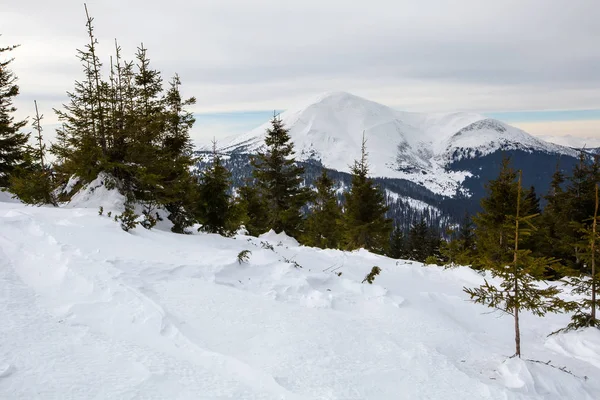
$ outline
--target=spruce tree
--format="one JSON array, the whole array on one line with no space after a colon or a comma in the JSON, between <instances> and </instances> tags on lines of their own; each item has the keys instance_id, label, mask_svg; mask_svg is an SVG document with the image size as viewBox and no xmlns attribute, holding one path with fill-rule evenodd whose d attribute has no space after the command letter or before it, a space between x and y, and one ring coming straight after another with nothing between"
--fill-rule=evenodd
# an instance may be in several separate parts
<instances>
[{"instance_id":1,"label":"spruce tree","mask_svg":"<svg viewBox=\"0 0 600 400\"><path fill-rule=\"evenodd\" d=\"M156 217L158 208L166 209L173 224L173 231L182 232L193 223L192 209L195 205L194 195L196 184L189 170L194 162L189 132L194 122L193 114L186 109L195 103L195 98L183 99L180 92L181 82L177 74L171 81L167 90L163 92L163 82L159 71L151 68L147 50L142 44L137 50L136 63L122 60L120 46L115 42L116 57L111 59L107 82L102 79L102 64L97 53L97 42L92 24L93 20L89 15L86 8L88 43L83 50L77 50L84 72L84 79L76 81L74 90L68 93L69 101L61 110L55 110L63 126L57 132L57 142L51 147L51 151L59 161L56 167L59 176L66 180L73 174L86 183L96 178L101 171L110 174L116 179L117 188L125 195L131 204L141 204L146 218L152 222Z\"/></svg>"},{"instance_id":2,"label":"spruce tree","mask_svg":"<svg viewBox=\"0 0 600 400\"><path fill-rule=\"evenodd\" d=\"M523 201L525 209L527 210L528 214L541 214L540 201L536 193L534 186L531 186L527 192L525 197Z\"/></svg>"},{"instance_id":3,"label":"spruce tree","mask_svg":"<svg viewBox=\"0 0 600 400\"><path fill-rule=\"evenodd\" d=\"M390 244L388 254L389 257L396 259L401 259L406 258L406 242L404 233L399 224L397 224L394 229L390 238Z\"/></svg>"},{"instance_id":4,"label":"spruce tree","mask_svg":"<svg viewBox=\"0 0 600 400\"><path fill-rule=\"evenodd\" d=\"M197 214L198 220L202 225L199 230L210 233L217 233L223 235L230 233L231 229L232 203L228 191L231 183L229 171L223 166L221 158L216 149L216 142L213 142L212 164L203 171L201 173L199 188L199 201Z\"/></svg>"},{"instance_id":5,"label":"spruce tree","mask_svg":"<svg viewBox=\"0 0 600 400\"><path fill-rule=\"evenodd\" d=\"M260 194L268 208L268 226L277 232L284 232L291 236L299 236L302 229L303 217L301 209L313 197L310 189L302 186L304 169L296 164L293 147L288 131L280 118L274 117L271 122L271 128L267 130L267 135L265 139L266 150L260 153L252 159L251 163L254 168L253 175Z\"/></svg>"},{"instance_id":6,"label":"spruce tree","mask_svg":"<svg viewBox=\"0 0 600 400\"><path fill-rule=\"evenodd\" d=\"M155 173L161 176L158 187L153 190L157 193L158 202L164 205L169 213L169 219L174 222L173 231L181 233L187 227L192 225L194 219L192 213L198 200L194 196L196 184L190 172L190 168L195 161L193 157L193 146L190 135L195 119L193 114L186 108L196 103L195 97L183 99L180 92L181 81L177 73L169 83L169 88L163 98L164 109L163 114L163 131L159 139L157 157L154 164Z\"/></svg>"},{"instance_id":7,"label":"spruce tree","mask_svg":"<svg viewBox=\"0 0 600 400\"><path fill-rule=\"evenodd\" d=\"M366 143L363 135L360 159L355 161L351 168L352 178L350 191L345 194L345 202L344 219L345 235L344 240L346 249L351 250L361 248L383 254L387 249L392 228L392 220L384 216L388 209L383 191L368 177L369 169L367 160Z\"/></svg>"},{"instance_id":8,"label":"spruce tree","mask_svg":"<svg viewBox=\"0 0 600 400\"><path fill-rule=\"evenodd\" d=\"M429 231L425 219L421 217L419 221L412 224L409 232L408 241L409 258L414 261L425 262L426 258L431 254L428 254L429 246Z\"/></svg>"},{"instance_id":9,"label":"spruce tree","mask_svg":"<svg viewBox=\"0 0 600 400\"><path fill-rule=\"evenodd\" d=\"M580 255L584 263L583 268L572 272L572 275L567 277L566 280L572 287L571 293L577 296L584 296L582 300L572 302L571 306L575 311L571 322L566 329L569 330L590 327L596 327L600 328L600 320L597 316L597 309L600 309L600 300L597 295L598 290L600 287L600 272L597 265L599 251L598 212L599 203L598 184L595 184L595 203L593 216L587 225L581 224L579 230L581 237L580 249L582 248Z\"/></svg>"},{"instance_id":10,"label":"spruce tree","mask_svg":"<svg viewBox=\"0 0 600 400\"><path fill-rule=\"evenodd\" d=\"M512 237L502 236L503 242L488 243L483 251L479 251L480 264L491 276L500 280L499 286L491 283L486 279L484 284L476 288L464 288L465 292L470 295L472 301L501 311L513 316L515 333L515 356L521 357L520 323L520 315L523 310L529 311L538 316L542 316L549 312L561 312L568 303L557 297L561 290L555 286L540 287L539 282L547 267L557 262L553 259L542 257L533 257L530 250L520 249L519 245L522 237L528 235L533 227L530 220L536 215L522 215L523 199L521 184L521 174L519 170L517 183L513 181L506 182L514 186L516 197L515 211L513 217L503 223L507 232L509 228L513 230ZM478 220L483 221L487 220L485 215L481 215Z\"/></svg>"},{"instance_id":11,"label":"spruce tree","mask_svg":"<svg viewBox=\"0 0 600 400\"><path fill-rule=\"evenodd\" d=\"M564 263L568 263L573 259L572 248L570 244L569 233L570 229L569 222L566 194L563 188L566 179L557 162L556 170L553 175L549 192L545 197L547 203L545 207L538 223L538 230L533 233L533 238L536 244L536 251L538 255L545 256L552 256L559 259ZM559 278L563 272L560 271L548 271L548 278Z\"/></svg>"},{"instance_id":12,"label":"spruce tree","mask_svg":"<svg viewBox=\"0 0 600 400\"><path fill-rule=\"evenodd\" d=\"M484 255L495 262L508 264L511 260L511 250L510 239L512 232L510 221L515 215L516 211L517 197L519 190L516 183L517 173L510 167L510 158L504 158L501 167L498 178L490 181L486 184L487 194L481 201L482 212L478 213L473 219L476 226L475 231L475 243L477 252ZM475 257L472 265L476 268L483 267L479 263L480 257Z\"/></svg>"},{"instance_id":13,"label":"spruce tree","mask_svg":"<svg viewBox=\"0 0 600 400\"><path fill-rule=\"evenodd\" d=\"M241 221L248 233L253 236L258 236L269 229L269 210L266 202L256 186L251 183L249 183L244 186L240 187L238 192L239 196L236 202L236 206L240 210L241 216Z\"/></svg>"},{"instance_id":14,"label":"spruce tree","mask_svg":"<svg viewBox=\"0 0 600 400\"><path fill-rule=\"evenodd\" d=\"M39 113L37 101L34 101L35 111L35 116L33 122L33 127L37 133L35 138L36 144L33 146L26 146L27 150L27 161L25 166L18 167L10 179L10 189L15 194L25 203L37 205L44 204L48 204L57 205L57 200L53 192L53 186L51 170L50 166L46 162L46 146L43 140L41 122L43 118Z\"/></svg>"},{"instance_id":15,"label":"spruce tree","mask_svg":"<svg viewBox=\"0 0 600 400\"><path fill-rule=\"evenodd\" d=\"M466 212L458 230L448 229L445 235L450 238L448 241L442 241L440 248L441 257L445 263L445 265L451 267L459 265L471 265L475 251L475 246L474 225L469 215Z\"/></svg>"},{"instance_id":16,"label":"spruce tree","mask_svg":"<svg viewBox=\"0 0 600 400\"><path fill-rule=\"evenodd\" d=\"M87 6L85 6L86 18L86 26L89 42L83 49L77 49L78 57L82 66L85 78L75 82L75 89L71 92L67 92L69 102L63 105L64 110L54 110L62 124L61 128L57 130L57 142L53 144L50 150L56 157L65 161L57 167L62 176L76 175L86 181L90 181L96 178L99 172L105 169L107 147L105 122L107 109L102 102L107 98L106 86L101 83L101 69L102 65L97 54L96 49L98 42L94 35L93 20L88 14Z\"/></svg>"},{"instance_id":17,"label":"spruce tree","mask_svg":"<svg viewBox=\"0 0 600 400\"><path fill-rule=\"evenodd\" d=\"M322 248L339 248L342 237L342 213L341 208L338 203L334 187L334 182L327 174L324 168L322 174L316 179L315 183L317 191L313 204L312 213L307 217L305 233L302 237L304 245L312 246Z\"/></svg>"},{"instance_id":18,"label":"spruce tree","mask_svg":"<svg viewBox=\"0 0 600 400\"><path fill-rule=\"evenodd\" d=\"M27 120L16 121L13 115L16 111L13 101L19 95L19 88L15 74L9 68L9 64L14 60L11 58L5 59L4 55L19 46L10 46L8 47L0 47L0 187L8 187L11 174L26 161L26 145L29 139L29 135L20 131L27 124Z\"/></svg>"}]
</instances>

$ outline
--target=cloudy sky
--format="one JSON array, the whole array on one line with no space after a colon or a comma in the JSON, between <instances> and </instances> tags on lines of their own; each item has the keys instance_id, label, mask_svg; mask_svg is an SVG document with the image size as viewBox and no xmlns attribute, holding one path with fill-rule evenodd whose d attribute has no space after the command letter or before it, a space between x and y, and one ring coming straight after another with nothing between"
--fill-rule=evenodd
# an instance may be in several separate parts
<instances>
[{"instance_id":1,"label":"cloudy sky","mask_svg":"<svg viewBox=\"0 0 600 400\"><path fill-rule=\"evenodd\" d=\"M88 7L94 19L102 57L107 64L117 37L127 58L131 58L141 41L148 49L153 66L163 72L165 79L177 71L181 75L185 94L197 96L198 102L193 111L199 114L193 137L200 142L229 133L241 133L267 120L274 109L282 110L324 91L347 91L402 110L429 112L462 111L479 112L509 122L537 135L562 136L564 140L600 141L600 0L368 0L201 0L87 0ZM21 115L31 115L35 98L43 110L48 127L57 122L51 110L65 101L65 94L82 75L75 51L86 44L84 0L0 0L0 46L20 43L12 68L19 75L22 94L17 104Z\"/></svg>"}]
</instances>

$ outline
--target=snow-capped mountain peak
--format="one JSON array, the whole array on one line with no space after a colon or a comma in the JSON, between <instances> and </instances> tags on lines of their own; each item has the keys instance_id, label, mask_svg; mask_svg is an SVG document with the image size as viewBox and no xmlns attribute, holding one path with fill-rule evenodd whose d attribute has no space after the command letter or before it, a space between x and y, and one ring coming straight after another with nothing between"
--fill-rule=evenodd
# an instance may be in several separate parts
<instances>
[{"instance_id":1,"label":"snow-capped mountain peak","mask_svg":"<svg viewBox=\"0 0 600 400\"><path fill-rule=\"evenodd\" d=\"M289 130L299 160L318 159L325 167L347 172L354 159L359 158L363 132L367 141L372 176L407 179L423 185L434 192L445 195L453 195L469 172L449 171L447 167L455 161L483 156L501 149L508 150L540 151L546 153L575 155L575 150L566 147L545 142L505 123L478 114L457 112L453 113L426 114L399 111L389 107L346 92L327 92L281 114L281 119ZM262 147L270 121L251 131L225 140L220 150L225 152L254 153Z\"/></svg>"}]
</instances>

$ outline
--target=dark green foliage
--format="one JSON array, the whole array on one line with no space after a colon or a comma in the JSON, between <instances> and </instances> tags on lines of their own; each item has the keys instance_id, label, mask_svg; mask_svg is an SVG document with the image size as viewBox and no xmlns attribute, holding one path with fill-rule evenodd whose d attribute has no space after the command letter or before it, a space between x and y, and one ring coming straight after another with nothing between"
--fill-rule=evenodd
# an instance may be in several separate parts
<instances>
[{"instance_id":1,"label":"dark green foliage","mask_svg":"<svg viewBox=\"0 0 600 400\"><path fill-rule=\"evenodd\" d=\"M474 257L473 264L474 268L484 268L484 258L496 263L509 264L512 259L512 249L510 239L513 235L512 222L516 213L517 197L519 190L516 179L518 174L510 167L510 159L504 157L498 178L489 182L486 186L488 195L481 200L482 212L477 214L473 219L476 226L475 231L475 241L478 254Z\"/></svg>"},{"instance_id":2,"label":"dark green foliage","mask_svg":"<svg viewBox=\"0 0 600 400\"><path fill-rule=\"evenodd\" d=\"M374 266L367 276L365 277L361 283L367 282L371 285L374 281L376 276L377 276L380 274L381 270L378 266Z\"/></svg>"},{"instance_id":3,"label":"dark green foliage","mask_svg":"<svg viewBox=\"0 0 600 400\"><path fill-rule=\"evenodd\" d=\"M231 233L233 227L231 223L233 212L233 204L228 191L230 186L230 173L222 164L221 159L216 150L216 144L213 142L213 164L201 172L198 197L197 218L202 226L200 230L211 233L217 233L222 235Z\"/></svg>"},{"instance_id":4,"label":"dark green foliage","mask_svg":"<svg viewBox=\"0 0 600 400\"><path fill-rule=\"evenodd\" d=\"M237 259L238 263L240 264L248 262L249 258L252 253L250 250L243 250L238 254Z\"/></svg>"},{"instance_id":5,"label":"dark green foliage","mask_svg":"<svg viewBox=\"0 0 600 400\"><path fill-rule=\"evenodd\" d=\"M491 196L486 200L485 205L497 204L493 196L493 189L502 188L506 193L510 194L516 191L514 214L503 221L503 226L497 229L498 235L495 239L503 239L486 243L485 249L478 249L479 265L493 277L501 280L498 286L486 280L484 284L476 288L464 288L465 292L470 295L472 301L508 313L514 317L515 331L516 356L521 356L520 337L520 311L527 310L538 316L542 316L549 312L561 312L568 304L557 296L562 291L555 286L541 287L539 282L548 267L556 263L556 260L545 257L533 257L530 250L524 250L519 248L521 238L530 234L533 227L531 221L535 215L522 215L522 193L520 172L518 182L514 182L517 176L504 165L501 174L502 179L491 185L492 191ZM478 221L493 221L494 213L488 217L484 212L478 216ZM507 204L501 203L505 209L509 209ZM499 184L512 187L510 189ZM512 227L512 235L508 234ZM495 210L490 208L490 213Z\"/></svg>"},{"instance_id":6,"label":"dark green foliage","mask_svg":"<svg viewBox=\"0 0 600 400\"><path fill-rule=\"evenodd\" d=\"M44 116L39 114L37 104L34 100L36 114L34 118L33 126L37 133L35 146L28 145L24 146L25 155L24 160L26 161L14 169L9 181L10 189L19 199L28 204L38 205L47 204L58 205L57 199L53 192L52 172L49 166L45 161L46 147L43 141L41 121Z\"/></svg>"},{"instance_id":7,"label":"dark green foliage","mask_svg":"<svg viewBox=\"0 0 600 400\"><path fill-rule=\"evenodd\" d=\"M461 265L471 265L476 250L475 246L474 225L468 214L466 214L457 232L450 229L447 232L448 241L442 241L440 248L440 252L444 266L451 267Z\"/></svg>"},{"instance_id":8,"label":"dark green foliage","mask_svg":"<svg viewBox=\"0 0 600 400\"><path fill-rule=\"evenodd\" d=\"M149 212L145 210L142 212L143 218L143 219L140 223L140 225L146 229L151 229L156 226L156 225L161 218L159 214L150 212Z\"/></svg>"},{"instance_id":9,"label":"dark green foliage","mask_svg":"<svg viewBox=\"0 0 600 400\"><path fill-rule=\"evenodd\" d=\"M407 258L407 253L406 248L407 244L406 242L404 233L400 227L396 226L394 229L390 238L390 243L389 250L387 255L392 258L396 259L400 259Z\"/></svg>"},{"instance_id":10,"label":"dark green foliage","mask_svg":"<svg viewBox=\"0 0 600 400\"><path fill-rule=\"evenodd\" d=\"M471 218L467 213L465 215L459 229L458 235L458 239L460 242L460 250L467 252L473 252L475 249L475 243L474 224Z\"/></svg>"},{"instance_id":11,"label":"dark green foliage","mask_svg":"<svg viewBox=\"0 0 600 400\"><path fill-rule=\"evenodd\" d=\"M14 170L9 182L10 186L10 191L16 195L20 200L27 204L36 205L50 204L57 205L57 202L52 192L53 188L50 177L49 171L45 171L34 167L29 167L26 169L19 168Z\"/></svg>"},{"instance_id":12,"label":"dark green foliage","mask_svg":"<svg viewBox=\"0 0 600 400\"><path fill-rule=\"evenodd\" d=\"M183 99L180 92L181 80L176 74L164 91L161 73L151 67L147 49L142 44L137 50L135 62L123 61L120 47L115 43L116 56L110 63L108 81L104 80L102 66L97 53L97 42L92 25L93 19L88 16L87 27L89 42L78 54L84 73L83 79L76 81L74 90L68 93L69 102L56 112L63 125L57 131L57 141L50 149L57 158L56 172L63 181L74 175L86 182L93 180L101 172L107 172L119 181L118 187L129 200L143 206L148 226L153 225L153 219L158 207L169 211L174 231L183 233L194 222L191 214L195 199L193 195L195 183L189 169L194 163L192 156L192 142L188 134L194 122L193 114L185 109L195 103L195 98Z\"/></svg>"},{"instance_id":13,"label":"dark green foliage","mask_svg":"<svg viewBox=\"0 0 600 400\"><path fill-rule=\"evenodd\" d=\"M274 247L271 243L262 241L260 243L262 248L264 249L268 249L269 250L274 251Z\"/></svg>"},{"instance_id":14,"label":"dark green foliage","mask_svg":"<svg viewBox=\"0 0 600 400\"><path fill-rule=\"evenodd\" d=\"M10 46L8 47L0 47L0 187L8 187L10 178L16 168L25 166L27 159L26 149L25 147L29 139L29 135L19 131L27 124L26 120L16 122L12 114L16 112L16 108L13 104L14 100L19 93L19 87L17 84L17 78L9 68L9 64L13 61L11 58L5 59L3 54L14 50L17 46Z\"/></svg>"},{"instance_id":15,"label":"dark green foliage","mask_svg":"<svg viewBox=\"0 0 600 400\"><path fill-rule=\"evenodd\" d=\"M579 246L581 250L579 256L583 263L583 267L573 273L565 279L571 285L571 294L584 297L579 301L574 301L570 304L575 312L570 323L565 330L571 330L588 327L595 327L600 328L600 320L597 316L597 310L600 309L600 298L596 295L600 286L600 273L597 268L599 235L597 227L598 223L598 209L599 205L598 188L598 184L595 185L595 202L594 213L589 224L579 226L579 232L581 237Z\"/></svg>"},{"instance_id":16,"label":"dark green foliage","mask_svg":"<svg viewBox=\"0 0 600 400\"><path fill-rule=\"evenodd\" d=\"M138 219L139 215L135 214L132 208L127 205L125 210L122 214L115 216L115 220L120 221L120 225L122 229L126 232L136 227L138 223L137 219Z\"/></svg>"},{"instance_id":17,"label":"dark green foliage","mask_svg":"<svg viewBox=\"0 0 600 400\"><path fill-rule=\"evenodd\" d=\"M535 191L535 187L531 186L526 192L525 199L524 197L523 203L524 209L527 213L527 215L537 214L541 214L540 201Z\"/></svg>"},{"instance_id":18,"label":"dark green foliage","mask_svg":"<svg viewBox=\"0 0 600 400\"><path fill-rule=\"evenodd\" d=\"M351 189L345 195L344 226L345 230L344 241L344 247L349 250L363 248L377 253L384 254L388 248L390 235L392 230L392 221L385 216L387 209L383 192L368 176L369 170L367 160L366 143L363 136L360 160L356 160L351 168L352 176Z\"/></svg>"},{"instance_id":19,"label":"dark green foliage","mask_svg":"<svg viewBox=\"0 0 600 400\"><path fill-rule=\"evenodd\" d=\"M429 235L429 231L426 223L423 218L420 221L412 225L408 237L408 252L409 250L408 258L415 261L424 262L429 255L429 247L428 243Z\"/></svg>"},{"instance_id":20,"label":"dark green foliage","mask_svg":"<svg viewBox=\"0 0 600 400\"><path fill-rule=\"evenodd\" d=\"M103 215L104 210L103 206L100 206L99 208L98 215L101 216Z\"/></svg>"},{"instance_id":21,"label":"dark green foliage","mask_svg":"<svg viewBox=\"0 0 600 400\"><path fill-rule=\"evenodd\" d=\"M302 186L304 169L295 163L293 145L281 119L274 117L271 122L271 128L267 130L267 135L265 140L266 150L258 154L251 162L254 168L253 173L258 191L268 210L267 216L267 225L278 233L283 231L290 236L298 237L302 230L303 217L301 209L311 198L312 194L309 188Z\"/></svg>"},{"instance_id":22,"label":"dark green foliage","mask_svg":"<svg viewBox=\"0 0 600 400\"><path fill-rule=\"evenodd\" d=\"M257 187L247 185L239 188L239 198L237 202L237 205L242 215L241 221L250 235L257 236L268 231L269 223L267 203L261 195Z\"/></svg>"},{"instance_id":23,"label":"dark green foliage","mask_svg":"<svg viewBox=\"0 0 600 400\"><path fill-rule=\"evenodd\" d=\"M328 177L324 168L321 175L315 182L317 192L313 202L311 213L306 220L305 229L302 239L303 244L321 248L339 248L342 237L342 210L338 203L334 187L334 181Z\"/></svg>"}]
</instances>

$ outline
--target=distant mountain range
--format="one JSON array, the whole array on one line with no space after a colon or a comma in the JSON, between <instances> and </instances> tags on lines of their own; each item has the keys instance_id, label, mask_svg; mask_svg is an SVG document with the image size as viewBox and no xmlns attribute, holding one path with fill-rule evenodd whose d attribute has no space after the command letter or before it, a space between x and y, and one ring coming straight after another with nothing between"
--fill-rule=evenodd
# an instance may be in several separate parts
<instances>
[{"instance_id":1,"label":"distant mountain range","mask_svg":"<svg viewBox=\"0 0 600 400\"><path fill-rule=\"evenodd\" d=\"M424 211L432 222L443 224L459 220L463 213L476 211L480 200L484 193L484 183L496 176L503 154L511 156L514 167L524 169L524 184L534 186L540 195L547 191L551 177L557 166L569 172L577 161L579 150L544 141L506 123L477 114L467 113L424 114L399 111L378 103L344 92L333 92L323 94L296 108L283 112L281 117L295 145L297 159L318 170L323 167L336 172L341 186L349 183L349 167L360 154L361 141L364 132L367 143L368 158L372 176L377 179L388 193L390 202L397 205L396 218L407 218L404 211L409 210L410 218L418 218ZM270 123L266 123L244 134L229 137L220 142L219 151L227 157L237 177L248 176L250 172L247 158L261 149Z\"/></svg>"}]
</instances>

